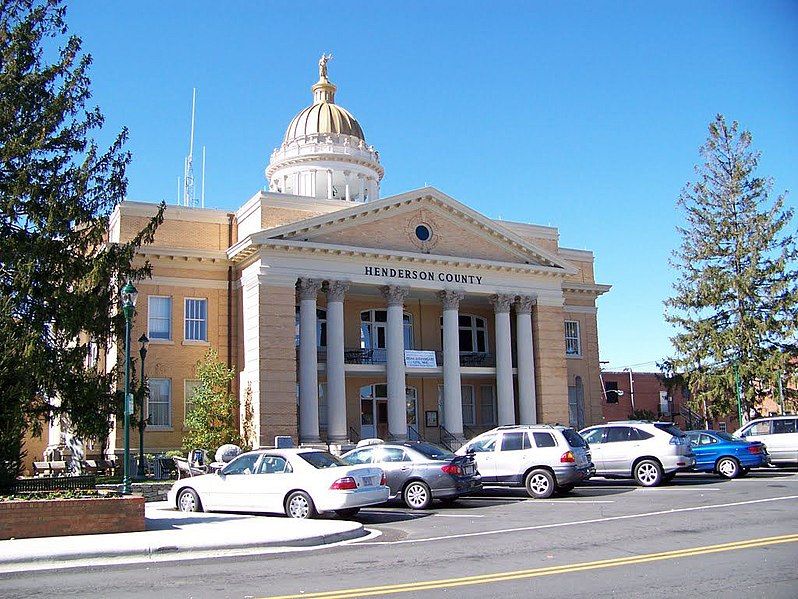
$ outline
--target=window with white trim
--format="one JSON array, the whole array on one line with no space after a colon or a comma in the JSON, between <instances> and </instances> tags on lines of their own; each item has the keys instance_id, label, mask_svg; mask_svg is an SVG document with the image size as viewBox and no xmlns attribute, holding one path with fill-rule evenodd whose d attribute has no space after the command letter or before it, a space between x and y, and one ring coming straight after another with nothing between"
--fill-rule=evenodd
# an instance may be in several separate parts
<instances>
[{"instance_id":1,"label":"window with white trim","mask_svg":"<svg viewBox=\"0 0 798 599\"><path fill-rule=\"evenodd\" d=\"M207 341L207 299L201 298L185 298L185 313L184 339L190 341Z\"/></svg>"},{"instance_id":2,"label":"window with white trim","mask_svg":"<svg viewBox=\"0 0 798 599\"><path fill-rule=\"evenodd\" d=\"M147 405L148 421L148 427L157 427L168 428L172 426L172 416L171 379L165 378L148 378L149 392L149 396Z\"/></svg>"},{"instance_id":3,"label":"window with white trim","mask_svg":"<svg viewBox=\"0 0 798 599\"><path fill-rule=\"evenodd\" d=\"M148 296L148 331L147 335L150 340L172 340L172 331L171 327L172 319L172 298L168 296Z\"/></svg>"},{"instance_id":4,"label":"window with white trim","mask_svg":"<svg viewBox=\"0 0 798 599\"><path fill-rule=\"evenodd\" d=\"M193 409L194 405L193 400L193 396L197 389L201 387L201 381L197 379L186 379L184 382L184 421Z\"/></svg>"},{"instance_id":5,"label":"window with white trim","mask_svg":"<svg viewBox=\"0 0 798 599\"><path fill-rule=\"evenodd\" d=\"M321 308L317 308L316 312L317 322L317 348L326 348L327 326L326 313L326 309ZM300 342L300 306L296 306L295 311L295 346L299 348Z\"/></svg>"},{"instance_id":6,"label":"window with white trim","mask_svg":"<svg viewBox=\"0 0 798 599\"><path fill-rule=\"evenodd\" d=\"M480 388L480 420L482 425L495 425L497 421L497 404L495 390L492 385L482 385Z\"/></svg>"},{"instance_id":7,"label":"window with white trim","mask_svg":"<svg viewBox=\"0 0 798 599\"><path fill-rule=\"evenodd\" d=\"M460 353L486 353L488 344L487 339L487 326L486 319L478 316L463 314L458 314L459 343L459 349ZM443 317L440 318L441 332L441 344L443 339Z\"/></svg>"},{"instance_id":8,"label":"window with white trim","mask_svg":"<svg viewBox=\"0 0 798 599\"><path fill-rule=\"evenodd\" d=\"M461 400L463 425L468 426L474 426L476 423L476 410L474 392L474 387L470 385L461 385Z\"/></svg>"},{"instance_id":9,"label":"window with white trim","mask_svg":"<svg viewBox=\"0 0 798 599\"><path fill-rule=\"evenodd\" d=\"M361 333L360 338L361 348L368 349L387 349L387 310L383 309L373 309L361 312ZM404 349L413 349L414 345L412 316L407 313L403 313L403 333Z\"/></svg>"},{"instance_id":10,"label":"window with white trim","mask_svg":"<svg viewBox=\"0 0 798 599\"><path fill-rule=\"evenodd\" d=\"M565 323L565 334L566 356L581 356L581 351L579 325L578 321L567 321Z\"/></svg>"}]
</instances>

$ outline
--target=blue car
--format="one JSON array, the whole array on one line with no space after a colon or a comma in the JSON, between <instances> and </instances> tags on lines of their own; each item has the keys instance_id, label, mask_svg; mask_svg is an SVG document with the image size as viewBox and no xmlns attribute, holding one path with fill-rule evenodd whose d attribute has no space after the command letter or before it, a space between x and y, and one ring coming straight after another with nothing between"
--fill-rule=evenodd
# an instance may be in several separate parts
<instances>
[{"instance_id":1,"label":"blue car","mask_svg":"<svg viewBox=\"0 0 798 599\"><path fill-rule=\"evenodd\" d=\"M748 474L751 468L766 466L771 462L765 444L756 441L750 442L721 431L707 430L692 430L685 433L689 439L697 462L692 470L699 471L714 472L721 476L729 479Z\"/></svg>"}]
</instances>

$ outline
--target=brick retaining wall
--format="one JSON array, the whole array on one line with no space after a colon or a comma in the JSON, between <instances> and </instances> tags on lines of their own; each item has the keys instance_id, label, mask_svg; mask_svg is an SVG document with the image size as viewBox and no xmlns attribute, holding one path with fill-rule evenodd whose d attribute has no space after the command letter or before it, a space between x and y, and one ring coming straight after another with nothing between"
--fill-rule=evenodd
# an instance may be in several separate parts
<instances>
[{"instance_id":1,"label":"brick retaining wall","mask_svg":"<svg viewBox=\"0 0 798 599\"><path fill-rule=\"evenodd\" d=\"M143 497L132 496L117 498L96 498L53 500L8 501L0 502L0 539L75 535L143 531L145 527L144 506L145 502Z\"/></svg>"}]
</instances>

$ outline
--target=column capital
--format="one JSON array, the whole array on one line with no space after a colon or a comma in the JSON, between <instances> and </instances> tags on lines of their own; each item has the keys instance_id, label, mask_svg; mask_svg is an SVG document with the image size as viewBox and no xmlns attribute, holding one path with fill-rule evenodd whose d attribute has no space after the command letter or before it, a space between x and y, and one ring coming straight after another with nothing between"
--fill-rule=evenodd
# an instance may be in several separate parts
<instances>
[{"instance_id":1,"label":"column capital","mask_svg":"<svg viewBox=\"0 0 798 599\"><path fill-rule=\"evenodd\" d=\"M532 296L517 296L515 300L515 309L517 314L531 314L532 308L535 302L536 297Z\"/></svg>"},{"instance_id":2,"label":"column capital","mask_svg":"<svg viewBox=\"0 0 798 599\"><path fill-rule=\"evenodd\" d=\"M402 287L394 285L381 286L380 289L389 306L403 306L404 300L407 296L409 292L409 287Z\"/></svg>"},{"instance_id":3,"label":"column capital","mask_svg":"<svg viewBox=\"0 0 798 599\"><path fill-rule=\"evenodd\" d=\"M464 297L464 292L452 290L441 290L437 294L443 305L443 310L455 310L459 309L459 303Z\"/></svg>"},{"instance_id":4,"label":"column capital","mask_svg":"<svg viewBox=\"0 0 798 599\"><path fill-rule=\"evenodd\" d=\"M347 281L332 280L327 283L326 291L329 302L336 302L334 301L342 302L346 293L350 287L350 283Z\"/></svg>"},{"instance_id":5,"label":"column capital","mask_svg":"<svg viewBox=\"0 0 798 599\"><path fill-rule=\"evenodd\" d=\"M297 286L301 300L316 299L319 290L321 289L322 281L308 278L299 278Z\"/></svg>"},{"instance_id":6,"label":"column capital","mask_svg":"<svg viewBox=\"0 0 798 599\"><path fill-rule=\"evenodd\" d=\"M509 313L512 304L515 298L512 294L503 294L498 294L490 295L489 301L494 307L495 313Z\"/></svg>"}]
</instances>

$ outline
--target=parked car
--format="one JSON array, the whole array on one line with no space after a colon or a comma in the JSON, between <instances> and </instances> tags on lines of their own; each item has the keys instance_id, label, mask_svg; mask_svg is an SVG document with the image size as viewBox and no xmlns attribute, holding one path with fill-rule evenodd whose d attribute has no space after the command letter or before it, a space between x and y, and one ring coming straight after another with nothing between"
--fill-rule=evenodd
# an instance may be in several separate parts
<instances>
[{"instance_id":1,"label":"parked car","mask_svg":"<svg viewBox=\"0 0 798 599\"><path fill-rule=\"evenodd\" d=\"M690 441L696 460L694 471L714 472L726 478L734 478L748 474L751 468L767 466L770 460L766 447L763 443L756 441L752 442L741 439L726 432L710 430L693 430L685 433Z\"/></svg>"},{"instance_id":2,"label":"parked car","mask_svg":"<svg viewBox=\"0 0 798 599\"><path fill-rule=\"evenodd\" d=\"M509 425L495 428L476 437L459 449L456 453L463 456L473 453L484 485L513 486L525 486L529 496L536 498L547 498L556 492L566 493L572 490L576 484L590 477L594 471L588 446L574 429L561 426L541 425Z\"/></svg>"},{"instance_id":3,"label":"parked car","mask_svg":"<svg viewBox=\"0 0 798 599\"><path fill-rule=\"evenodd\" d=\"M216 473L181 479L174 484L168 494L168 502L184 512L209 511L232 511L284 513L291 518L311 518L322 512L335 512L342 517L352 517L362 507L382 503L387 500L389 493L384 474L378 467L352 467L330 453L313 449L294 448L290 449L258 450L241 454Z\"/></svg>"},{"instance_id":4,"label":"parked car","mask_svg":"<svg viewBox=\"0 0 798 599\"><path fill-rule=\"evenodd\" d=\"M431 443L420 441L407 441L399 443L377 443L364 447L357 448L343 455L342 460L351 465L360 465L371 464L383 470L386 476L391 498L401 498L410 509L427 509L434 498L448 503L452 502L462 495L479 490L482 485L473 455L456 455L449 451Z\"/></svg>"},{"instance_id":5,"label":"parked car","mask_svg":"<svg viewBox=\"0 0 798 599\"><path fill-rule=\"evenodd\" d=\"M798 465L798 416L792 415L767 417L756 419L735 431L734 435L750 441L760 441L766 445L772 464L777 465Z\"/></svg>"},{"instance_id":6,"label":"parked car","mask_svg":"<svg viewBox=\"0 0 798 599\"><path fill-rule=\"evenodd\" d=\"M695 459L689 440L681 430L670 422L636 421L616 421L583 429L580 433L589 444L597 476L608 478L634 478L639 485L646 487L652 487L671 480L678 471L688 470L694 466Z\"/></svg>"}]
</instances>

